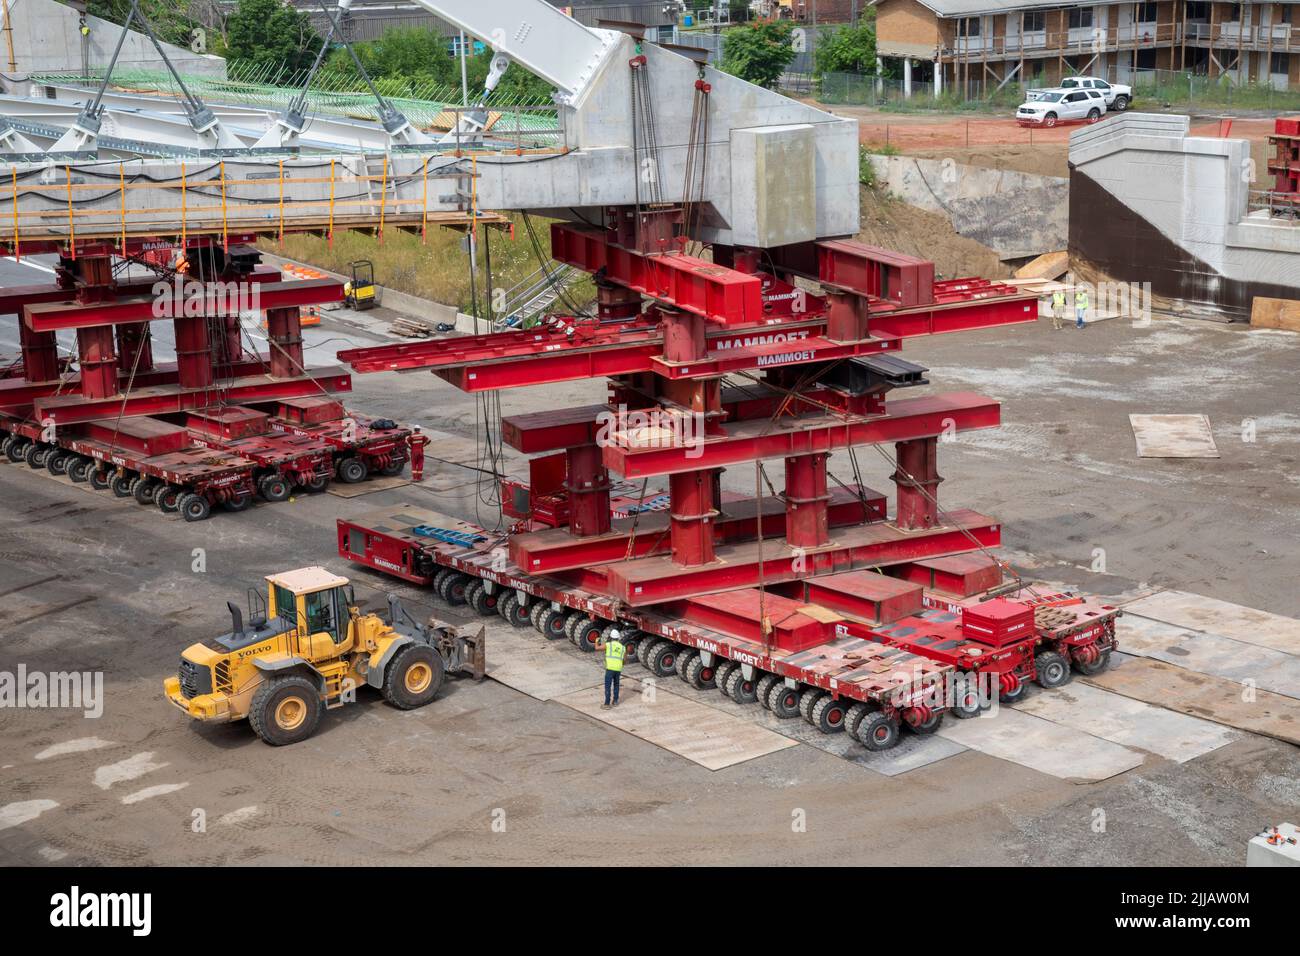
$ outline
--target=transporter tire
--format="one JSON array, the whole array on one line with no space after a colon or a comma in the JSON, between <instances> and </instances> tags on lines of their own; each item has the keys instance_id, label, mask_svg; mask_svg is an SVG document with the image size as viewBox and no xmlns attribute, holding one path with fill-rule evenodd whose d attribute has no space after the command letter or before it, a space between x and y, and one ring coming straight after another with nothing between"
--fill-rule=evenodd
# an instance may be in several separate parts
<instances>
[{"instance_id":1,"label":"transporter tire","mask_svg":"<svg viewBox=\"0 0 1300 956\"><path fill-rule=\"evenodd\" d=\"M1108 667L1111 656L1111 651L1107 650L1100 653L1099 657L1094 663L1085 665L1075 661L1073 665L1082 675L1091 676L1101 673Z\"/></svg>"},{"instance_id":2,"label":"transporter tire","mask_svg":"<svg viewBox=\"0 0 1300 956\"><path fill-rule=\"evenodd\" d=\"M767 673L758 679L756 686L756 697L761 706L766 709L770 709L769 697L771 689L781 679L778 675Z\"/></svg>"},{"instance_id":3,"label":"transporter tire","mask_svg":"<svg viewBox=\"0 0 1300 956\"><path fill-rule=\"evenodd\" d=\"M160 486L159 482L153 479L145 479L136 483L133 487L133 496L139 505L149 505L153 504L157 492Z\"/></svg>"},{"instance_id":4,"label":"transporter tire","mask_svg":"<svg viewBox=\"0 0 1300 956\"><path fill-rule=\"evenodd\" d=\"M586 620L580 623L574 629L574 642L582 651L594 653L596 649L596 644L600 638L601 626L597 621Z\"/></svg>"},{"instance_id":5,"label":"transporter tire","mask_svg":"<svg viewBox=\"0 0 1300 956\"><path fill-rule=\"evenodd\" d=\"M5 454L9 461L15 464L25 460L25 453L26 447L30 444L29 440L21 436L11 435L5 450Z\"/></svg>"},{"instance_id":6,"label":"transporter tire","mask_svg":"<svg viewBox=\"0 0 1300 956\"><path fill-rule=\"evenodd\" d=\"M241 494L226 500L222 502L223 509L232 513L238 513L246 510L253 505L253 496L250 494Z\"/></svg>"},{"instance_id":7,"label":"transporter tire","mask_svg":"<svg viewBox=\"0 0 1300 956\"><path fill-rule=\"evenodd\" d=\"M11 433L5 433L0 436L0 456L7 457L8 449L16 437Z\"/></svg>"},{"instance_id":8,"label":"transporter tire","mask_svg":"<svg viewBox=\"0 0 1300 956\"><path fill-rule=\"evenodd\" d=\"M1035 657L1036 682L1045 689L1051 689L1068 683L1072 676L1069 662L1064 655L1052 650L1038 652Z\"/></svg>"},{"instance_id":9,"label":"transporter tire","mask_svg":"<svg viewBox=\"0 0 1300 956\"><path fill-rule=\"evenodd\" d=\"M178 509L186 522L195 522L207 519L211 513L211 506L206 497L193 493L185 493L179 498Z\"/></svg>"},{"instance_id":10,"label":"transporter tire","mask_svg":"<svg viewBox=\"0 0 1300 956\"><path fill-rule=\"evenodd\" d=\"M135 478L129 474L123 471L118 471L114 475L110 482L110 488L115 496L121 498L132 497L132 489Z\"/></svg>"},{"instance_id":11,"label":"transporter tire","mask_svg":"<svg viewBox=\"0 0 1300 956\"><path fill-rule=\"evenodd\" d=\"M324 491L328 486L330 479L328 475L315 475L306 482L305 486L309 493L318 493Z\"/></svg>"},{"instance_id":12,"label":"transporter tire","mask_svg":"<svg viewBox=\"0 0 1300 956\"><path fill-rule=\"evenodd\" d=\"M688 648L678 655L675 671L676 670L677 675L683 682L687 682L687 678L686 673L691 661L699 656L699 651L693 648Z\"/></svg>"},{"instance_id":13,"label":"transporter tire","mask_svg":"<svg viewBox=\"0 0 1300 956\"><path fill-rule=\"evenodd\" d=\"M380 474L386 477L394 477L400 475L406 467L406 462L404 459L396 462L391 462L380 469Z\"/></svg>"},{"instance_id":14,"label":"transporter tire","mask_svg":"<svg viewBox=\"0 0 1300 956\"><path fill-rule=\"evenodd\" d=\"M466 603L465 591L471 581L470 577L460 572L454 572L443 581L439 594L451 606L460 606Z\"/></svg>"},{"instance_id":15,"label":"transporter tire","mask_svg":"<svg viewBox=\"0 0 1300 956\"><path fill-rule=\"evenodd\" d=\"M440 591L442 583L447 577L456 572L452 568L442 567L435 572L433 577L430 582L430 587L434 592L440 596Z\"/></svg>"},{"instance_id":16,"label":"transporter tire","mask_svg":"<svg viewBox=\"0 0 1300 956\"><path fill-rule=\"evenodd\" d=\"M155 495L155 503L164 514L171 514L178 511L180 499L184 494L183 490L174 485L167 485L158 489Z\"/></svg>"},{"instance_id":17,"label":"transporter tire","mask_svg":"<svg viewBox=\"0 0 1300 956\"><path fill-rule=\"evenodd\" d=\"M886 750L896 745L900 737L900 730L897 722L879 709L870 709L863 717L858 726L857 735L858 739L868 751L877 752Z\"/></svg>"},{"instance_id":18,"label":"transporter tire","mask_svg":"<svg viewBox=\"0 0 1300 956\"><path fill-rule=\"evenodd\" d=\"M382 692L385 700L398 709L408 710L423 706L432 701L442 685L445 674L444 663L439 653L430 646L422 644L410 644L400 650L385 672Z\"/></svg>"},{"instance_id":19,"label":"transporter tire","mask_svg":"<svg viewBox=\"0 0 1300 956\"><path fill-rule=\"evenodd\" d=\"M742 668L738 667L731 671L729 696L738 704L751 704L757 702L757 682L753 679L745 679Z\"/></svg>"},{"instance_id":20,"label":"transporter tire","mask_svg":"<svg viewBox=\"0 0 1300 956\"><path fill-rule=\"evenodd\" d=\"M529 608L529 620L533 627L540 633L542 632L541 617L549 608L548 604L544 601L535 601Z\"/></svg>"},{"instance_id":21,"label":"transporter tire","mask_svg":"<svg viewBox=\"0 0 1300 956\"><path fill-rule=\"evenodd\" d=\"M565 637L572 643L576 643L575 632L578 625L581 621L585 620L585 616L579 612L575 611L571 611L565 616L564 627Z\"/></svg>"},{"instance_id":22,"label":"transporter tire","mask_svg":"<svg viewBox=\"0 0 1300 956\"><path fill-rule=\"evenodd\" d=\"M47 460L52 450L50 446L37 442L31 442L24 450L24 459L30 468L35 469L44 468Z\"/></svg>"},{"instance_id":23,"label":"transporter tire","mask_svg":"<svg viewBox=\"0 0 1300 956\"><path fill-rule=\"evenodd\" d=\"M805 688L800 696L799 705L799 713L807 722L812 723L812 711L820 697L828 693L820 688L812 687Z\"/></svg>"},{"instance_id":24,"label":"transporter tire","mask_svg":"<svg viewBox=\"0 0 1300 956\"><path fill-rule=\"evenodd\" d=\"M258 492L263 499L269 502L283 502L289 498L292 490L289 481L280 474L271 474L263 477L258 483Z\"/></svg>"},{"instance_id":25,"label":"transporter tire","mask_svg":"<svg viewBox=\"0 0 1300 956\"><path fill-rule=\"evenodd\" d=\"M73 483L84 483L88 482L95 465L94 460L79 456L69 463L66 474Z\"/></svg>"},{"instance_id":26,"label":"transporter tire","mask_svg":"<svg viewBox=\"0 0 1300 956\"><path fill-rule=\"evenodd\" d=\"M547 608L539 617L539 629L543 636L550 640L557 640L565 637L564 629L565 617L565 612Z\"/></svg>"},{"instance_id":27,"label":"transporter tire","mask_svg":"<svg viewBox=\"0 0 1300 956\"><path fill-rule=\"evenodd\" d=\"M792 719L800 716L800 706L801 693L799 689L790 687L782 680L772 687L768 697L768 705L773 714L780 719Z\"/></svg>"},{"instance_id":28,"label":"transporter tire","mask_svg":"<svg viewBox=\"0 0 1300 956\"><path fill-rule=\"evenodd\" d=\"M982 702L978 687L978 675L972 672L967 672L958 677L954 685L954 697L951 712L956 719L968 719L978 716L983 709Z\"/></svg>"},{"instance_id":29,"label":"transporter tire","mask_svg":"<svg viewBox=\"0 0 1300 956\"><path fill-rule=\"evenodd\" d=\"M495 589L490 595L487 591L485 581L480 580L475 588L472 601L467 594L467 602L480 616L489 616L497 612L501 597L501 592L499 588Z\"/></svg>"},{"instance_id":30,"label":"transporter tire","mask_svg":"<svg viewBox=\"0 0 1300 956\"><path fill-rule=\"evenodd\" d=\"M864 716L870 709L867 704L860 702L854 702L845 713L843 724L845 732L852 736L856 737L858 728Z\"/></svg>"},{"instance_id":31,"label":"transporter tire","mask_svg":"<svg viewBox=\"0 0 1300 956\"><path fill-rule=\"evenodd\" d=\"M739 667L738 663L730 660L724 660L715 664L715 676L714 685L716 689L724 695L729 696L727 689L726 689L730 674Z\"/></svg>"},{"instance_id":32,"label":"transporter tire","mask_svg":"<svg viewBox=\"0 0 1300 956\"><path fill-rule=\"evenodd\" d=\"M715 684L716 672L714 668L704 664L702 658L698 653L690 658L686 670L685 679L688 684L698 690L706 690L714 688Z\"/></svg>"},{"instance_id":33,"label":"transporter tire","mask_svg":"<svg viewBox=\"0 0 1300 956\"><path fill-rule=\"evenodd\" d=\"M643 633L628 626L622 625L617 625L625 636L623 641L626 649L625 656L625 662L638 662L640 658L640 650L647 637Z\"/></svg>"},{"instance_id":34,"label":"transporter tire","mask_svg":"<svg viewBox=\"0 0 1300 956\"><path fill-rule=\"evenodd\" d=\"M514 627L521 628L529 625L529 607L521 603L517 593L512 592L503 597L498 607L502 617Z\"/></svg>"},{"instance_id":35,"label":"transporter tire","mask_svg":"<svg viewBox=\"0 0 1300 956\"><path fill-rule=\"evenodd\" d=\"M843 732L845 725L845 715L847 709L842 701L834 698L829 694L825 694L815 702L810 715L810 722L821 732L828 735Z\"/></svg>"},{"instance_id":36,"label":"transporter tire","mask_svg":"<svg viewBox=\"0 0 1300 956\"><path fill-rule=\"evenodd\" d=\"M683 650L675 643L667 639L657 642L644 664L656 677L667 677L674 673L679 655Z\"/></svg>"},{"instance_id":37,"label":"transporter tire","mask_svg":"<svg viewBox=\"0 0 1300 956\"><path fill-rule=\"evenodd\" d=\"M336 471L341 481L350 484L358 483L366 479L368 472L367 466L363 460L355 456L350 456L340 460L336 467Z\"/></svg>"},{"instance_id":38,"label":"transporter tire","mask_svg":"<svg viewBox=\"0 0 1300 956\"><path fill-rule=\"evenodd\" d=\"M92 489L97 490L107 490L111 485L111 473L97 467L92 470L88 480Z\"/></svg>"},{"instance_id":39,"label":"transporter tire","mask_svg":"<svg viewBox=\"0 0 1300 956\"><path fill-rule=\"evenodd\" d=\"M1024 698L1028 688L1028 681L1021 679L1011 692L999 692L999 702L1005 704L1012 704Z\"/></svg>"},{"instance_id":40,"label":"transporter tire","mask_svg":"<svg viewBox=\"0 0 1300 956\"><path fill-rule=\"evenodd\" d=\"M646 662L654 650L656 644L663 640L651 635L647 635L640 639L637 650L637 661L649 671L649 666Z\"/></svg>"},{"instance_id":41,"label":"transporter tire","mask_svg":"<svg viewBox=\"0 0 1300 956\"><path fill-rule=\"evenodd\" d=\"M907 728L913 733L922 736L933 735L942 725L944 716L944 712L940 711L938 712L933 712L929 718L924 722L918 725L906 724Z\"/></svg>"},{"instance_id":42,"label":"transporter tire","mask_svg":"<svg viewBox=\"0 0 1300 956\"><path fill-rule=\"evenodd\" d=\"M296 674L271 678L254 693L248 717L253 730L266 743L273 746L284 746L305 740L314 733L320 721L322 706L318 689L312 681Z\"/></svg>"},{"instance_id":43,"label":"transporter tire","mask_svg":"<svg viewBox=\"0 0 1300 956\"><path fill-rule=\"evenodd\" d=\"M72 453L63 449L56 449L47 458L45 466L48 471L54 475L65 475L69 464L76 456Z\"/></svg>"}]
</instances>

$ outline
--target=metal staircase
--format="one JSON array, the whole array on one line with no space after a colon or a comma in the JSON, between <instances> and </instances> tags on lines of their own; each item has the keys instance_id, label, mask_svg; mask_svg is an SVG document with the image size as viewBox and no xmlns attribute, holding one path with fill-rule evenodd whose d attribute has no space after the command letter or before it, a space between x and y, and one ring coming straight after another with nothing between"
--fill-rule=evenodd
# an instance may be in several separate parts
<instances>
[{"instance_id":1,"label":"metal staircase","mask_svg":"<svg viewBox=\"0 0 1300 956\"><path fill-rule=\"evenodd\" d=\"M493 329L497 331L524 327L528 321L547 313L559 298L560 294L586 275L572 266L554 263L547 267L540 268L504 292L505 303L498 313Z\"/></svg>"}]
</instances>

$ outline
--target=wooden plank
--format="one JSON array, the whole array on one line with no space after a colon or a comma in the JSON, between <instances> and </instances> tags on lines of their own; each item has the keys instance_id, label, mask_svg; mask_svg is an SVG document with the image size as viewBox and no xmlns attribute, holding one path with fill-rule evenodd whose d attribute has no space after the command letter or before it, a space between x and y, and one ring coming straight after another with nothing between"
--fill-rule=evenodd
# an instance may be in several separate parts
<instances>
[{"instance_id":1,"label":"wooden plank","mask_svg":"<svg viewBox=\"0 0 1300 956\"><path fill-rule=\"evenodd\" d=\"M1086 683L1138 700L1240 729L1300 745L1300 701L1261 690L1253 691L1253 700L1243 700L1245 690L1240 683L1223 678L1194 672L1159 661L1116 654L1109 669L1098 676L1085 679Z\"/></svg>"},{"instance_id":2,"label":"wooden plank","mask_svg":"<svg viewBox=\"0 0 1300 956\"><path fill-rule=\"evenodd\" d=\"M1277 329L1300 332L1300 300L1282 299L1257 296L1252 299L1251 326L1258 328Z\"/></svg>"},{"instance_id":3,"label":"wooden plank","mask_svg":"<svg viewBox=\"0 0 1300 956\"><path fill-rule=\"evenodd\" d=\"M558 702L712 770L717 770L798 745L796 741L762 728L747 720L731 716L711 707L656 688L654 696L647 695L639 681L625 677L622 681L622 701L618 707L602 708L603 694L599 688L581 691L558 698Z\"/></svg>"},{"instance_id":4,"label":"wooden plank","mask_svg":"<svg viewBox=\"0 0 1300 956\"><path fill-rule=\"evenodd\" d=\"M1186 415L1149 415L1129 414L1130 422L1136 439L1138 456L1145 458L1216 458L1220 457L1211 429L1208 416L1198 414Z\"/></svg>"},{"instance_id":5,"label":"wooden plank","mask_svg":"<svg viewBox=\"0 0 1300 956\"><path fill-rule=\"evenodd\" d=\"M1055 280L1060 278L1068 270L1069 258L1067 250L1043 253L1015 271L1015 279L1036 279Z\"/></svg>"},{"instance_id":6,"label":"wooden plank","mask_svg":"<svg viewBox=\"0 0 1300 956\"><path fill-rule=\"evenodd\" d=\"M1293 655L1300 655L1300 620L1188 592L1167 589L1125 605L1124 612L1163 622L1188 630L1212 633L1246 643L1267 647Z\"/></svg>"}]
</instances>

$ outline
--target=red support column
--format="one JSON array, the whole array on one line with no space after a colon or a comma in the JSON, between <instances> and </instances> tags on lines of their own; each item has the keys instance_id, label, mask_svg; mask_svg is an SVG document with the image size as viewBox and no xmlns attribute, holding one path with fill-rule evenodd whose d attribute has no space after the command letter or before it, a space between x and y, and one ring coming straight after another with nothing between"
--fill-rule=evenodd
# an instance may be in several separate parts
<instances>
[{"instance_id":1,"label":"red support column","mask_svg":"<svg viewBox=\"0 0 1300 956\"><path fill-rule=\"evenodd\" d=\"M675 309L660 307L658 311L660 316L664 342L664 360L671 362L685 363L697 360L705 354L707 349L706 332L706 320L701 316Z\"/></svg>"},{"instance_id":2,"label":"red support column","mask_svg":"<svg viewBox=\"0 0 1300 956\"><path fill-rule=\"evenodd\" d=\"M604 534L611 529L611 515L608 473L602 462L601 451L597 445L591 444L567 448L567 478L566 487L569 493L569 530L574 535L580 537Z\"/></svg>"},{"instance_id":3,"label":"red support column","mask_svg":"<svg viewBox=\"0 0 1300 956\"><path fill-rule=\"evenodd\" d=\"M59 364L57 350L57 337L55 332L37 332L30 329L20 314L19 322L20 344L24 368L24 378L29 382L53 381L59 378Z\"/></svg>"},{"instance_id":4,"label":"red support column","mask_svg":"<svg viewBox=\"0 0 1300 956\"><path fill-rule=\"evenodd\" d=\"M267 309L266 314L270 354L271 376L275 378L294 378L304 374L300 311L298 307Z\"/></svg>"},{"instance_id":5,"label":"red support column","mask_svg":"<svg viewBox=\"0 0 1300 956\"><path fill-rule=\"evenodd\" d=\"M903 530L922 530L934 528L939 524L937 497L937 486L942 480L937 471L937 437L927 437L895 443L897 469L891 477L897 488L896 525Z\"/></svg>"},{"instance_id":6,"label":"red support column","mask_svg":"<svg viewBox=\"0 0 1300 956\"><path fill-rule=\"evenodd\" d=\"M855 294L826 289L828 303L826 337L835 342L854 342L867 338L867 310L865 301Z\"/></svg>"},{"instance_id":7,"label":"red support column","mask_svg":"<svg viewBox=\"0 0 1300 956\"><path fill-rule=\"evenodd\" d=\"M101 326L77 329L81 388L81 392L84 397L92 399L102 399L118 394L118 368L114 345L114 335L112 326Z\"/></svg>"},{"instance_id":8,"label":"red support column","mask_svg":"<svg viewBox=\"0 0 1300 956\"><path fill-rule=\"evenodd\" d=\"M129 375L133 368L137 374L152 370L154 366L151 339L151 328L148 322L120 324L116 327L118 366L121 371Z\"/></svg>"},{"instance_id":9,"label":"red support column","mask_svg":"<svg viewBox=\"0 0 1300 956\"><path fill-rule=\"evenodd\" d=\"M713 519L717 513L713 506L713 469L698 470L669 475L671 518L670 533L673 561L687 567L711 563L714 559L713 532Z\"/></svg>"},{"instance_id":10,"label":"red support column","mask_svg":"<svg viewBox=\"0 0 1300 956\"><path fill-rule=\"evenodd\" d=\"M785 462L786 540L792 547L811 548L825 545L829 540L829 533L827 509L830 496L827 489L826 453L818 453L787 458Z\"/></svg>"},{"instance_id":11,"label":"red support column","mask_svg":"<svg viewBox=\"0 0 1300 956\"><path fill-rule=\"evenodd\" d=\"M208 334L208 322L204 316L175 318L174 323L179 384L184 388L192 389L209 387L213 384L212 354Z\"/></svg>"}]
</instances>

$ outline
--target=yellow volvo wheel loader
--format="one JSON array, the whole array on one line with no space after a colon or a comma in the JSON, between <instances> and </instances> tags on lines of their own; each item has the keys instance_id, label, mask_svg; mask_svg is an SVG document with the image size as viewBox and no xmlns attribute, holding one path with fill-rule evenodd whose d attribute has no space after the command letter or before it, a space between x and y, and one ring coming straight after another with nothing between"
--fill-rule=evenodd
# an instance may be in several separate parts
<instances>
[{"instance_id":1,"label":"yellow volvo wheel loader","mask_svg":"<svg viewBox=\"0 0 1300 956\"><path fill-rule=\"evenodd\" d=\"M485 675L484 628L463 629L433 621L421 626L405 612L395 596L388 596L390 622L375 614L360 614L348 580L317 566L267 576L267 599L249 591L249 623L245 626L240 608L228 601L233 626L230 632L190 646L182 653L178 675L164 680L165 697L195 720L228 722L248 718L254 731L269 745L287 745L308 738L318 726L323 711L355 700L355 689L364 683L380 691L387 701L403 710L423 706L435 698L447 672L465 671L478 681Z\"/></svg>"}]
</instances>

